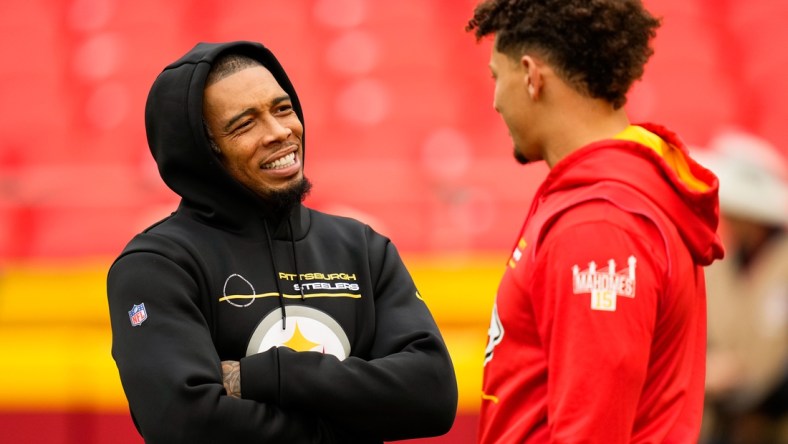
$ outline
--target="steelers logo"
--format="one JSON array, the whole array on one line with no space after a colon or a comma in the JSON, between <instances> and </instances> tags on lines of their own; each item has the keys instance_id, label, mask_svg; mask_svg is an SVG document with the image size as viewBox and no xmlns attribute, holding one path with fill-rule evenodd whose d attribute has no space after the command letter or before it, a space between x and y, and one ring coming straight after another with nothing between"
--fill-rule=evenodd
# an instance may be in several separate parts
<instances>
[{"instance_id":1,"label":"steelers logo","mask_svg":"<svg viewBox=\"0 0 788 444\"><path fill-rule=\"evenodd\" d=\"M336 356L339 360L343 360L350 354L350 344L347 336L339 324L330 316L324 312L310 307L302 306L286 306L286 328L282 329L282 321L281 310L278 308L269 313L257 326L252 335L247 348L246 356L266 351L272 347L284 346L297 351L313 351Z\"/></svg>"}]
</instances>

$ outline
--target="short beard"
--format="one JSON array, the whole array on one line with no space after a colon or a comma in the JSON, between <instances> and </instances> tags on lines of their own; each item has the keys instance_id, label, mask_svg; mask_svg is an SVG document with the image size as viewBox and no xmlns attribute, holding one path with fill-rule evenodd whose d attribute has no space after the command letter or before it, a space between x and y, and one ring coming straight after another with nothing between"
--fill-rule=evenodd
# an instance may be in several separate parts
<instances>
[{"instance_id":1,"label":"short beard","mask_svg":"<svg viewBox=\"0 0 788 444\"><path fill-rule=\"evenodd\" d=\"M516 146L513 149L513 153L515 160L519 163L523 165L528 164L530 161L518 150Z\"/></svg>"},{"instance_id":2,"label":"short beard","mask_svg":"<svg viewBox=\"0 0 788 444\"><path fill-rule=\"evenodd\" d=\"M271 191L261 198L267 211L275 215L280 215L288 213L294 207L303 202L310 192L312 187L311 183L304 175L300 180L281 190Z\"/></svg>"}]
</instances>

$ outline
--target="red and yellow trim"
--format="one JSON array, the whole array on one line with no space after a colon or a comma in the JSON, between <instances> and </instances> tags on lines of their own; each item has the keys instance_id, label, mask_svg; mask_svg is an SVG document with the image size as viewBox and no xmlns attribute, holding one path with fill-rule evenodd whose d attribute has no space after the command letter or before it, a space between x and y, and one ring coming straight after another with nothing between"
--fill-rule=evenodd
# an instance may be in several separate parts
<instances>
[{"instance_id":1,"label":"red and yellow trim","mask_svg":"<svg viewBox=\"0 0 788 444\"><path fill-rule=\"evenodd\" d=\"M677 175L683 183L693 190L702 192L708 190L709 185L695 177L691 171L685 155L682 151L670 145L657 135L637 125L630 125L614 137L613 139L633 141L650 148L659 154Z\"/></svg>"}]
</instances>

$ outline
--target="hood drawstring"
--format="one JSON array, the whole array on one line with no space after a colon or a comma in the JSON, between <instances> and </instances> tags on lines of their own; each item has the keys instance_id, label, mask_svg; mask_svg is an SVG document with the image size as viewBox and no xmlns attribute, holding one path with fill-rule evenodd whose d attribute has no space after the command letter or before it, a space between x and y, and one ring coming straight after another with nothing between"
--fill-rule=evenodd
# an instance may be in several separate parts
<instances>
[{"instance_id":1,"label":"hood drawstring","mask_svg":"<svg viewBox=\"0 0 788 444\"><path fill-rule=\"evenodd\" d=\"M274 279L277 289L279 296L279 303L281 311L282 317L282 329L286 331L286 311L285 307L284 298L281 288L273 250L274 246L266 220L263 220L264 224L264 228L269 246L269 250L270 258L272 262L272 270L274 275Z\"/></svg>"},{"instance_id":2,"label":"hood drawstring","mask_svg":"<svg viewBox=\"0 0 788 444\"><path fill-rule=\"evenodd\" d=\"M272 264L272 270L274 275L274 279L279 297L279 302L282 318L282 329L286 330L286 311L283 292L282 292L275 260L275 256L273 251L274 247L273 242L266 219L264 222L264 228L269 247L269 253ZM292 224L289 218L288 221L288 225L293 256L295 273L298 287L301 295L301 299L304 300L305 298L303 287L300 277L300 273L298 267L296 251L296 246Z\"/></svg>"},{"instance_id":3,"label":"hood drawstring","mask_svg":"<svg viewBox=\"0 0 788 444\"><path fill-rule=\"evenodd\" d=\"M297 262L296 245L294 237L294 233L291 220L288 218L288 225L290 233L290 239L292 248L293 256L294 266L298 287L300 291L302 301L305 300L304 290L300 279L300 275Z\"/></svg>"}]
</instances>

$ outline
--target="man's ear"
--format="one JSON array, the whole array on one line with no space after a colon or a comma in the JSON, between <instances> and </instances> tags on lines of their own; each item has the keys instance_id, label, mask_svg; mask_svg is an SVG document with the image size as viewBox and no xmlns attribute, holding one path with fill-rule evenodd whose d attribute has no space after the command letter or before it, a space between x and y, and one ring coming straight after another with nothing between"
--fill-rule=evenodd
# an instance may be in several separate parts
<instances>
[{"instance_id":1,"label":"man's ear","mask_svg":"<svg viewBox=\"0 0 788 444\"><path fill-rule=\"evenodd\" d=\"M541 61L529 55L523 55L520 60L521 65L525 71L525 75L524 79L528 93L532 100L537 100L540 96L543 85L543 78L541 70Z\"/></svg>"},{"instance_id":2,"label":"man's ear","mask_svg":"<svg viewBox=\"0 0 788 444\"><path fill-rule=\"evenodd\" d=\"M203 127L206 137L213 152L218 155L222 154L221 150L215 140L212 132L209 127L205 118L202 119Z\"/></svg>"}]
</instances>

